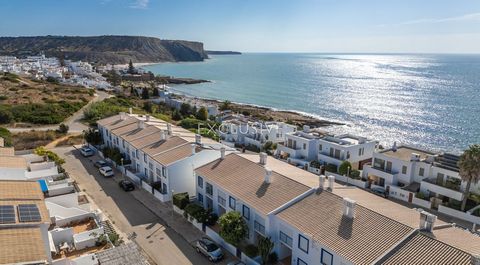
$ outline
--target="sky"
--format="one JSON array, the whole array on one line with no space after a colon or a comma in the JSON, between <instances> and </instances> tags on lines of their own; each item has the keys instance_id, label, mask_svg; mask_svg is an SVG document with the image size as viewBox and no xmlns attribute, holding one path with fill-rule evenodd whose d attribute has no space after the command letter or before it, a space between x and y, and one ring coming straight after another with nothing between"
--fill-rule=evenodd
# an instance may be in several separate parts
<instances>
[{"instance_id":1,"label":"sky","mask_svg":"<svg viewBox=\"0 0 480 265\"><path fill-rule=\"evenodd\" d=\"M164 39L179 39L201 41L207 50L233 50L245 52L358 52L397 53L401 52L428 53L480 53L480 1L476 0L297 0L110 0L0 0L0 36L74 35L79 36L110 35L137 35L157 37Z\"/></svg>"}]
</instances>

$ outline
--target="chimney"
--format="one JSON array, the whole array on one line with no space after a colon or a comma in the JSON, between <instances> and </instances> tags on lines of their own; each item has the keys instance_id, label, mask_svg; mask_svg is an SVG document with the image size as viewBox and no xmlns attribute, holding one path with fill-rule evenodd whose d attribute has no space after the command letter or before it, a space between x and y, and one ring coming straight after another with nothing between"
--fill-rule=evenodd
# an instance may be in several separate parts
<instances>
[{"instance_id":1,"label":"chimney","mask_svg":"<svg viewBox=\"0 0 480 265\"><path fill-rule=\"evenodd\" d=\"M272 182L271 181L272 170L268 169L270 168L265 168L265 171L264 182L268 184Z\"/></svg>"},{"instance_id":2,"label":"chimney","mask_svg":"<svg viewBox=\"0 0 480 265\"><path fill-rule=\"evenodd\" d=\"M310 130L310 126L306 125L304 125L303 128L303 132L308 133Z\"/></svg>"},{"instance_id":3,"label":"chimney","mask_svg":"<svg viewBox=\"0 0 480 265\"><path fill-rule=\"evenodd\" d=\"M133 114L133 111L132 107L129 107L129 114Z\"/></svg>"},{"instance_id":4,"label":"chimney","mask_svg":"<svg viewBox=\"0 0 480 265\"><path fill-rule=\"evenodd\" d=\"M169 123L167 123L167 133L168 135L172 135L172 131L171 124Z\"/></svg>"},{"instance_id":5,"label":"chimney","mask_svg":"<svg viewBox=\"0 0 480 265\"><path fill-rule=\"evenodd\" d=\"M126 114L127 113L123 112L118 113L120 114L120 120L125 120L126 118Z\"/></svg>"},{"instance_id":6,"label":"chimney","mask_svg":"<svg viewBox=\"0 0 480 265\"><path fill-rule=\"evenodd\" d=\"M397 151L397 144L395 140L394 143L392 147L392 151L395 152Z\"/></svg>"},{"instance_id":7,"label":"chimney","mask_svg":"<svg viewBox=\"0 0 480 265\"><path fill-rule=\"evenodd\" d=\"M191 149L192 152L192 155L195 155L196 151L196 144L191 144L192 151Z\"/></svg>"},{"instance_id":8,"label":"chimney","mask_svg":"<svg viewBox=\"0 0 480 265\"><path fill-rule=\"evenodd\" d=\"M220 150L221 157L219 157L223 160L225 158L225 154L226 150L225 147L221 147Z\"/></svg>"},{"instance_id":9,"label":"chimney","mask_svg":"<svg viewBox=\"0 0 480 265\"><path fill-rule=\"evenodd\" d=\"M166 135L164 130L161 130L160 133L160 140L162 141L166 140Z\"/></svg>"},{"instance_id":10,"label":"chimney","mask_svg":"<svg viewBox=\"0 0 480 265\"><path fill-rule=\"evenodd\" d=\"M333 189L335 178L334 176L330 175L329 177L328 175L329 189L331 191L333 191Z\"/></svg>"},{"instance_id":11,"label":"chimney","mask_svg":"<svg viewBox=\"0 0 480 265\"><path fill-rule=\"evenodd\" d=\"M420 220L419 229L423 231L432 232L434 225L435 222L437 218L437 216L430 213L426 211L422 211L421 213L420 211Z\"/></svg>"},{"instance_id":12,"label":"chimney","mask_svg":"<svg viewBox=\"0 0 480 265\"><path fill-rule=\"evenodd\" d=\"M475 254L471 256L471 264L474 265L480 265L480 254Z\"/></svg>"},{"instance_id":13,"label":"chimney","mask_svg":"<svg viewBox=\"0 0 480 265\"><path fill-rule=\"evenodd\" d=\"M144 121L149 122L150 122L150 115L148 114L146 114L146 120Z\"/></svg>"},{"instance_id":14,"label":"chimney","mask_svg":"<svg viewBox=\"0 0 480 265\"><path fill-rule=\"evenodd\" d=\"M4 138L0 137L0 147L5 147L5 143Z\"/></svg>"},{"instance_id":15,"label":"chimney","mask_svg":"<svg viewBox=\"0 0 480 265\"><path fill-rule=\"evenodd\" d=\"M344 198L343 201L344 206L343 211L343 215L349 218L354 218L355 214L355 211L356 201L353 200L349 198Z\"/></svg>"},{"instance_id":16,"label":"chimney","mask_svg":"<svg viewBox=\"0 0 480 265\"><path fill-rule=\"evenodd\" d=\"M139 120L138 123L138 128L140 129L144 129L145 127L145 122L143 120Z\"/></svg>"},{"instance_id":17,"label":"chimney","mask_svg":"<svg viewBox=\"0 0 480 265\"><path fill-rule=\"evenodd\" d=\"M195 143L199 145L201 145L201 141L202 137L200 134L195 134Z\"/></svg>"},{"instance_id":18,"label":"chimney","mask_svg":"<svg viewBox=\"0 0 480 265\"><path fill-rule=\"evenodd\" d=\"M323 190L325 186L325 178L327 178L323 175L320 175L319 178L319 189Z\"/></svg>"},{"instance_id":19,"label":"chimney","mask_svg":"<svg viewBox=\"0 0 480 265\"><path fill-rule=\"evenodd\" d=\"M261 152L260 154L259 152L259 164L265 166L267 162L267 158L268 156L265 152Z\"/></svg>"}]
</instances>

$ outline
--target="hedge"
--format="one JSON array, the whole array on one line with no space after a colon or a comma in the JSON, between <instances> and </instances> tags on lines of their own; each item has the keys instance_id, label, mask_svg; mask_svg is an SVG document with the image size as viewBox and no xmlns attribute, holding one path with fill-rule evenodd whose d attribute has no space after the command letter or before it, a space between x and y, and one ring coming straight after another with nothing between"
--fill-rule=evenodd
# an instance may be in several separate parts
<instances>
[{"instance_id":1,"label":"hedge","mask_svg":"<svg viewBox=\"0 0 480 265\"><path fill-rule=\"evenodd\" d=\"M184 192L186 193L178 193L173 195L173 204L179 208L183 210L184 210L187 205L188 205L190 201L188 192Z\"/></svg>"}]
</instances>

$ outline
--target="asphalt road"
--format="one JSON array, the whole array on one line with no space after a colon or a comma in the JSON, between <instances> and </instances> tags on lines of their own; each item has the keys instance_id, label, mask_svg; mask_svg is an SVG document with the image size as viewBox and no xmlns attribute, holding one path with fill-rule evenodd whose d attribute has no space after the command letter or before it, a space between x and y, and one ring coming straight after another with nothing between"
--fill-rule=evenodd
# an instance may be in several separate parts
<instances>
[{"instance_id":1,"label":"asphalt road","mask_svg":"<svg viewBox=\"0 0 480 265\"><path fill-rule=\"evenodd\" d=\"M133 197L131 193L122 190L117 183L122 177L116 172L116 178L105 178L99 174L98 169L93 166L93 162L99 159L96 156L87 158L82 157L80 152L70 147L60 147L60 148L51 149L65 159L64 168L78 184L80 189L84 191L93 199L95 203L123 233L128 234L135 232L137 236L135 240L154 262L160 265L183 264L212 264L203 256L197 253L191 245L182 237L172 229L165 226L161 219ZM218 264L227 264L225 260Z\"/></svg>"}]
</instances>

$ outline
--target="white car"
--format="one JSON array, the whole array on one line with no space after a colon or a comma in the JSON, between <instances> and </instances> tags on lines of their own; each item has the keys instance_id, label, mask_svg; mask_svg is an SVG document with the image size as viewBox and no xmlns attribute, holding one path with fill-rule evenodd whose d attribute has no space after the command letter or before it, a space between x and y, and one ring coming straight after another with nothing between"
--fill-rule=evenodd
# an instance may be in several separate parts
<instances>
[{"instance_id":1,"label":"white car","mask_svg":"<svg viewBox=\"0 0 480 265\"><path fill-rule=\"evenodd\" d=\"M103 167L99 168L99 172L105 177L110 177L114 176L114 173L112 168L108 166Z\"/></svg>"},{"instance_id":2,"label":"white car","mask_svg":"<svg viewBox=\"0 0 480 265\"><path fill-rule=\"evenodd\" d=\"M80 151L84 157L94 156L92 155L94 155L94 151L91 149L87 147L82 147L80 150Z\"/></svg>"}]
</instances>

